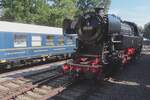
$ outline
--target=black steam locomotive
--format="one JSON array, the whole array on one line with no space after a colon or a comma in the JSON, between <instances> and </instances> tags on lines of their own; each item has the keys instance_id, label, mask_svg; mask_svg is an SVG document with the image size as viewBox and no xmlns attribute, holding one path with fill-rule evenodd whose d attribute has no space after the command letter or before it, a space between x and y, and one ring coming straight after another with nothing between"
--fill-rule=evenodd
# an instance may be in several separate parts
<instances>
[{"instance_id":1,"label":"black steam locomotive","mask_svg":"<svg viewBox=\"0 0 150 100\"><path fill-rule=\"evenodd\" d=\"M118 17L114 15L109 15L104 14L104 9L102 8L95 8L95 11L91 12L84 13L83 15L77 17L73 20L67 19L65 19L63 24L64 34L66 35L77 34L78 36L76 44L77 46L76 51L72 56L72 60L63 65L63 69L65 72L69 72L75 77L91 75L98 77L101 77L102 74L107 76L111 76L112 72L122 66L123 66L139 57L141 51L142 45L142 39L143 39L139 34L138 28L136 24L131 22L125 21L123 21Z\"/></svg>"}]
</instances>

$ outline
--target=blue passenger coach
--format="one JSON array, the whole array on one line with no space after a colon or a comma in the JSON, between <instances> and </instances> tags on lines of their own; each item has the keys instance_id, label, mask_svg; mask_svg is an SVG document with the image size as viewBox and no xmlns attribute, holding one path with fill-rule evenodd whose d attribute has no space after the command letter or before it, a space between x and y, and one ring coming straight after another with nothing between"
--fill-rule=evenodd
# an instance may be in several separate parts
<instances>
[{"instance_id":1,"label":"blue passenger coach","mask_svg":"<svg viewBox=\"0 0 150 100\"><path fill-rule=\"evenodd\" d=\"M63 55L69 55L74 52L76 38L72 36L68 37L63 36L62 29L62 28L51 27L45 26L34 25L17 23L8 22L0 21L0 64L9 63L13 64L16 62L24 62L25 64L25 60L33 59L37 58L41 58L46 59L52 56Z\"/></svg>"}]
</instances>

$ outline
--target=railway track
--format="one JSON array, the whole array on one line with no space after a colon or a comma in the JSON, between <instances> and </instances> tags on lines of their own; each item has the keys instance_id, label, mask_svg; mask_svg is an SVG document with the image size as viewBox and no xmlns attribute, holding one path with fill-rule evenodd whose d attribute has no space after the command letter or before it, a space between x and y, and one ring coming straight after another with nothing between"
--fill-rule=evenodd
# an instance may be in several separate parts
<instances>
[{"instance_id":1,"label":"railway track","mask_svg":"<svg viewBox=\"0 0 150 100\"><path fill-rule=\"evenodd\" d=\"M69 80L69 77L65 76L62 77L58 75L58 76L50 78L49 79L44 81L37 85L37 84L31 87L30 90L25 91L25 92L20 95L18 95L12 99L16 100L46 100L52 97L65 89L66 89L67 86L73 83Z\"/></svg>"},{"instance_id":2,"label":"railway track","mask_svg":"<svg viewBox=\"0 0 150 100\"><path fill-rule=\"evenodd\" d=\"M59 73L58 68L59 67L55 67L48 70L40 71L39 72L24 76L25 77L17 77L13 79L4 81L0 83L0 100L7 100L12 99L17 100L15 99L20 100L30 100L34 99L30 97L30 98L31 99L26 99L24 98L29 98L28 96L24 96L27 94L35 94L32 96L35 96L38 92L39 94L37 95L40 95L41 92L45 91L45 94L42 93L40 97L48 97L49 92L53 91L51 90L55 91L60 90L65 88L58 88L55 90L51 88L53 87L44 85L47 84L49 84L53 82L53 80L57 80L58 83L58 79L56 78L59 78L59 81L63 79L65 80L66 78L68 81L68 78L64 77L65 75L61 73ZM60 82L66 84L66 82ZM60 78L63 77L65 78ZM55 84L56 86L56 81ZM57 93L56 91L55 93ZM21 94L25 94L23 95ZM19 95L21 96L18 96Z\"/></svg>"},{"instance_id":3,"label":"railway track","mask_svg":"<svg viewBox=\"0 0 150 100\"><path fill-rule=\"evenodd\" d=\"M48 64L40 65L39 65L35 67L28 68L28 67L24 69L19 69L14 71L1 73L0 76L0 82L4 81L5 80L6 80L20 76L27 76L31 74L33 75L35 73L43 72L44 70L47 71L45 70L50 70L54 68L59 67L65 63L67 61L62 61L58 62Z\"/></svg>"}]
</instances>

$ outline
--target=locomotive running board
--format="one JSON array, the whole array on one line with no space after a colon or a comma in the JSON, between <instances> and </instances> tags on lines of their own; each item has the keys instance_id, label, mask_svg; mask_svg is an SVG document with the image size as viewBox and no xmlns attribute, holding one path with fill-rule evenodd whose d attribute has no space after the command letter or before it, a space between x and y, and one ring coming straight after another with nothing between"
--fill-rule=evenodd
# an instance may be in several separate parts
<instances>
[{"instance_id":1,"label":"locomotive running board","mask_svg":"<svg viewBox=\"0 0 150 100\"><path fill-rule=\"evenodd\" d=\"M89 65L85 65L79 64L67 63L68 65L73 66L86 67L99 68L103 67L101 66L103 65L93 65L95 66Z\"/></svg>"}]
</instances>

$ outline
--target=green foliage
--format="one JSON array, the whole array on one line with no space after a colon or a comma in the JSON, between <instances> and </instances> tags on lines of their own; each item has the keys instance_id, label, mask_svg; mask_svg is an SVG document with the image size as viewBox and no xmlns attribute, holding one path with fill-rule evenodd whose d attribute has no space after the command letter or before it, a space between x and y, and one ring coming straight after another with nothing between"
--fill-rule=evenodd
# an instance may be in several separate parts
<instances>
[{"instance_id":1,"label":"green foliage","mask_svg":"<svg viewBox=\"0 0 150 100\"><path fill-rule=\"evenodd\" d=\"M36 24L52 26L61 27L63 19L66 18L73 18L73 16L78 15L88 10L89 11L92 7L92 9L97 6L98 6L99 2L103 0L3 0L3 14L1 18L1 20L12 21L26 23L32 23ZM107 11L110 4L110 0L104 0L105 10L106 11Z\"/></svg>"},{"instance_id":2,"label":"green foliage","mask_svg":"<svg viewBox=\"0 0 150 100\"><path fill-rule=\"evenodd\" d=\"M104 0L105 13L107 13L109 9L111 2L111 0Z\"/></svg>"},{"instance_id":3,"label":"green foliage","mask_svg":"<svg viewBox=\"0 0 150 100\"><path fill-rule=\"evenodd\" d=\"M73 18L73 17L75 14L77 10L77 8L75 6L75 1L73 0L53 0L53 3L50 7L50 14L49 21L50 23L49 24L53 26L61 26L62 24L62 20L63 22L64 18Z\"/></svg>"},{"instance_id":4,"label":"green foliage","mask_svg":"<svg viewBox=\"0 0 150 100\"><path fill-rule=\"evenodd\" d=\"M111 0L77 0L78 13L84 13L84 12L93 10L93 8L98 7L102 1L104 4L104 8L106 13L107 12L111 2Z\"/></svg>"},{"instance_id":5,"label":"green foliage","mask_svg":"<svg viewBox=\"0 0 150 100\"><path fill-rule=\"evenodd\" d=\"M2 17L3 20L15 21L20 22L29 23L33 23L42 24L46 25L47 23L48 15L49 11L49 7L48 4L46 4L45 0L5 0L4 5L4 10L3 8L4 13Z\"/></svg>"},{"instance_id":6,"label":"green foliage","mask_svg":"<svg viewBox=\"0 0 150 100\"><path fill-rule=\"evenodd\" d=\"M150 40L150 22L146 24L145 23L144 30L144 37L149 38Z\"/></svg>"}]
</instances>

